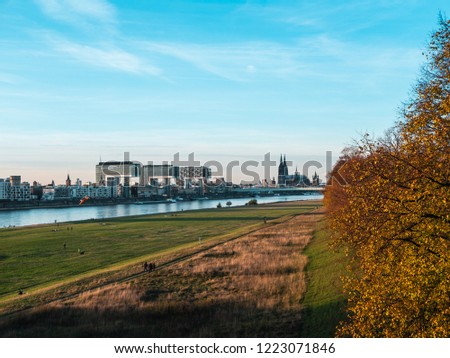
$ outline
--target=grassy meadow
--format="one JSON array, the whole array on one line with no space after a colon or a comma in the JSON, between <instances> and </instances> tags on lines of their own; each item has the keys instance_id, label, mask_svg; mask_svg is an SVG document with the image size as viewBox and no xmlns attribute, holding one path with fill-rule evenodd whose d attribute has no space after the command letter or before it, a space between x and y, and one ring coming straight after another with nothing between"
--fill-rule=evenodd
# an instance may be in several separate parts
<instances>
[{"instance_id":1,"label":"grassy meadow","mask_svg":"<svg viewBox=\"0 0 450 358\"><path fill-rule=\"evenodd\" d=\"M347 260L345 254L330 247L330 233L324 221L320 221L316 227L311 241L304 251L304 255L309 259L306 268L307 289L303 301L304 306L302 320L302 328L300 332L301 337L334 337L336 332L336 328L341 321L345 320L346 316L345 310L346 306L346 299L342 292L342 286L341 277L344 273L345 267Z\"/></svg>"},{"instance_id":2,"label":"grassy meadow","mask_svg":"<svg viewBox=\"0 0 450 358\"><path fill-rule=\"evenodd\" d=\"M0 231L2 252L8 252L8 257L1 260L3 276L14 282L13 278L18 275L30 285L27 294L19 296L16 291L20 285L11 288L1 280L3 295L0 299L0 336L7 337L295 337L306 336L331 337L342 311L343 299L339 291L338 274L343 261L328 248L329 237L323 225L323 213L319 202L274 203L253 207L227 208L140 217L132 217L102 221L61 224L57 232L54 225ZM144 259L149 261L153 259L163 266L154 272L142 274L142 263ZM21 268L20 264L23 251L28 252L29 258L39 270ZM182 260L168 265L171 259L190 254ZM8 312L22 309L27 309L9 316ZM85 255L78 255L78 247L85 251ZM6 268L15 270L15 273L5 272ZM14 241L23 247L14 247ZM265 225L263 217L270 219Z\"/></svg>"},{"instance_id":3,"label":"grassy meadow","mask_svg":"<svg viewBox=\"0 0 450 358\"><path fill-rule=\"evenodd\" d=\"M184 247L195 247L212 240L218 240L245 232L263 225L263 218L270 220L310 210L312 203L306 203L299 206L288 206L266 205L255 208L246 207L196 211L168 214L121 218L73 223L16 228L0 229L0 307L3 300L17 295L19 289L29 293L39 288L76 279L106 269L112 269L117 266L147 259L155 259L169 252L178 250ZM78 254L78 249L84 251L83 255Z\"/></svg>"}]
</instances>

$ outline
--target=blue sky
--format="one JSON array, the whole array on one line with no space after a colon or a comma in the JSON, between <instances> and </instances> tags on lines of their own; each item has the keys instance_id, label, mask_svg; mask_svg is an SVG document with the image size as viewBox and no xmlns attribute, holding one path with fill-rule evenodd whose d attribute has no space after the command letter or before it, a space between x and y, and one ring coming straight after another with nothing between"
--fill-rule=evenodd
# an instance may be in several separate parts
<instances>
[{"instance_id":1,"label":"blue sky","mask_svg":"<svg viewBox=\"0 0 450 358\"><path fill-rule=\"evenodd\" d=\"M169 160L179 151L181 159L193 152L199 161L216 160L223 162L253 160L262 161L265 153L270 152L276 161L282 152L300 168L307 160L317 160L325 164L325 151L332 151L335 159L341 150L362 132L381 134L398 119L398 109L407 98L418 77L428 37L437 26L438 12L450 13L449 1L364 1L186 1L136 0L118 1L94 0L0 0L0 123L1 177L20 173L27 181L63 182L67 173L86 181L94 179L94 167L101 155L103 160L120 159L125 151L130 152L132 159L143 162ZM235 180L242 178L235 172Z\"/></svg>"}]
</instances>

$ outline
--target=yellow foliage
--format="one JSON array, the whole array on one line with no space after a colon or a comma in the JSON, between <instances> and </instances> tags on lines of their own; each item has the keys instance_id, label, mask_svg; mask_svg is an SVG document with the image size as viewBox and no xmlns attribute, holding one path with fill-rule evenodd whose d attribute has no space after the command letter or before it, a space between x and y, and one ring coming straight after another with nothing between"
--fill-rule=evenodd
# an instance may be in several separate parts
<instances>
[{"instance_id":1,"label":"yellow foliage","mask_svg":"<svg viewBox=\"0 0 450 358\"><path fill-rule=\"evenodd\" d=\"M346 247L353 260L345 281L345 288L348 295L348 321L342 322L339 332L340 336L365 337L450 337L450 96L450 21L441 20L440 28L431 39L428 56L429 62L410 102L405 107L403 114L404 120L382 139L376 140L364 136L354 151L343 156L333 171L325 195L325 202L331 227L335 233L335 243Z\"/></svg>"}]
</instances>

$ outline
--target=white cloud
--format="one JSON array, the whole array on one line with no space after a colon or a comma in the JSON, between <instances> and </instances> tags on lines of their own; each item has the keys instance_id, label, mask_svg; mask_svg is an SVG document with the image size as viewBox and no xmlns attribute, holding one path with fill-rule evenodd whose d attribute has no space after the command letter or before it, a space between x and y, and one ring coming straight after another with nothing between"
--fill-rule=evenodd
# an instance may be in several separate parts
<instances>
[{"instance_id":1,"label":"white cloud","mask_svg":"<svg viewBox=\"0 0 450 358\"><path fill-rule=\"evenodd\" d=\"M82 45L62 39L56 39L54 38L50 40L56 49L60 52L68 54L73 58L88 65L119 71L137 74L143 74L155 76L160 76L162 72L159 68L147 63L139 57L121 49L116 48L102 49L90 46Z\"/></svg>"},{"instance_id":2,"label":"white cloud","mask_svg":"<svg viewBox=\"0 0 450 358\"><path fill-rule=\"evenodd\" d=\"M18 76L2 73L0 73L0 83L4 83L10 85L14 85L20 82L21 80Z\"/></svg>"},{"instance_id":3,"label":"white cloud","mask_svg":"<svg viewBox=\"0 0 450 358\"><path fill-rule=\"evenodd\" d=\"M417 50L410 48L392 47L388 45L370 46L362 44L338 40L326 34L321 34L314 36L304 37L290 44L281 44L274 42L261 42L226 44L219 44L167 43L146 42L142 45L131 45L137 48L142 48L154 55L166 56L191 65L204 72L232 81L238 82L279 79L293 81L312 79L318 79L336 83L349 82L364 84L367 78L361 76L371 74L374 81L381 81L392 77L397 78L411 73L417 68L420 57ZM169 68L166 73L171 73Z\"/></svg>"},{"instance_id":4,"label":"white cloud","mask_svg":"<svg viewBox=\"0 0 450 358\"><path fill-rule=\"evenodd\" d=\"M273 76L280 77L290 69L295 68L295 62L293 56L296 54L292 50L275 43L243 43L220 45L204 45L184 43L152 43L146 42L143 47L150 52L174 58L190 64L195 67L203 71L231 81L245 81L249 79L249 75L253 75L257 73L263 76Z\"/></svg>"},{"instance_id":5,"label":"white cloud","mask_svg":"<svg viewBox=\"0 0 450 358\"><path fill-rule=\"evenodd\" d=\"M256 70L255 66L251 65L247 65L246 68L247 72L250 73L255 73L256 71Z\"/></svg>"},{"instance_id":6,"label":"white cloud","mask_svg":"<svg viewBox=\"0 0 450 358\"><path fill-rule=\"evenodd\" d=\"M310 63L311 67L319 66L323 71L323 63L327 62L334 65L331 69L336 71L341 68L346 70L341 75L351 78L351 74L355 75L360 71L377 75L389 74L395 76L401 76L405 71L409 73L417 68L420 57L420 53L419 49L398 46L394 47L389 45L367 45L346 41L338 40L326 34L316 36L299 40L299 45L303 53L302 58Z\"/></svg>"},{"instance_id":7,"label":"white cloud","mask_svg":"<svg viewBox=\"0 0 450 358\"><path fill-rule=\"evenodd\" d=\"M105 0L35 0L45 14L50 17L56 20L73 24L74 25L83 25L89 20L94 20L103 23L111 23L115 21L115 8Z\"/></svg>"}]
</instances>

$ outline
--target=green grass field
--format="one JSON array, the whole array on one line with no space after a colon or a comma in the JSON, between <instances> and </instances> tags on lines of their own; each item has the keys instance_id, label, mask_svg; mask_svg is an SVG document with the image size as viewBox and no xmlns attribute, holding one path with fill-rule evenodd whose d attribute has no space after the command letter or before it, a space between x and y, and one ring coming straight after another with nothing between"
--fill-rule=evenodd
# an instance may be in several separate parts
<instances>
[{"instance_id":1,"label":"green grass field","mask_svg":"<svg viewBox=\"0 0 450 358\"><path fill-rule=\"evenodd\" d=\"M216 276L217 260L208 260L212 253L186 257L201 250L225 250L231 242L237 245L233 250L240 252L249 246L247 233L257 230L260 235L268 230L286 235L290 223L294 233L301 232L308 216L301 216L298 227L287 220L294 215L312 211L322 205L318 202L285 202L251 207L228 208L71 223L0 230L0 336L10 337L91 336L138 336L142 330L151 331L153 335L171 336L174 325L181 329L180 336L193 336L228 335L228 331L221 331L215 319L229 322L239 311L244 320L232 325L236 335L249 336L259 335L264 336L333 337L339 322L345 319L345 298L342 293L340 278L347 260L344 255L331 249L329 245L331 240L322 215L314 225L313 238L302 252L308 259L305 275L282 292L277 292L276 299L283 300L297 285L306 285L306 291L294 310L288 307L277 307L269 310L258 308L262 298L259 293L251 303L244 300L247 284L239 289ZM142 275L142 262L154 260L162 264L181 257L182 261L173 266L164 267L150 275ZM222 265L235 268L238 262L245 266L250 260L227 262L235 259L233 255L223 257ZM269 276L263 275L251 279L257 286L264 284ZM192 321L192 315L200 319L191 330L183 331ZM224 246L211 246L239 237ZM249 252L252 259L261 246ZM159 295L168 295L166 299L158 300ZM25 290L25 295L17 295L20 289ZM275 272L283 265L274 264ZM168 329L161 334L162 324ZM84 251L83 255L78 254L78 248ZM211 297L212 293L216 294L216 302ZM71 316L70 326L65 320ZM264 225L264 216L270 221ZM246 278L248 273L237 277ZM278 280L288 279L281 275Z\"/></svg>"},{"instance_id":2,"label":"green grass field","mask_svg":"<svg viewBox=\"0 0 450 358\"><path fill-rule=\"evenodd\" d=\"M308 258L308 264L306 268L307 280L307 290L303 302L305 307L303 311L301 337L334 337L338 324L347 317L345 313L346 301L342 291L342 286L341 277L344 272L347 260L343 252L338 252L330 247L331 240L330 233L327 229L324 220L319 224L310 243L306 248L304 253Z\"/></svg>"},{"instance_id":3,"label":"green grass field","mask_svg":"<svg viewBox=\"0 0 450 358\"><path fill-rule=\"evenodd\" d=\"M20 289L28 293L40 288L81 278L98 271L113 269L118 266L157 257L171 251L199 245L199 236L202 243L244 233L263 225L263 217L273 220L282 217L311 210L317 203L306 202L295 205L259 205L255 207L243 207L215 209L168 214L121 218L72 223L7 229L0 229L0 302L16 296ZM78 249L84 251L83 255L78 254Z\"/></svg>"}]
</instances>

